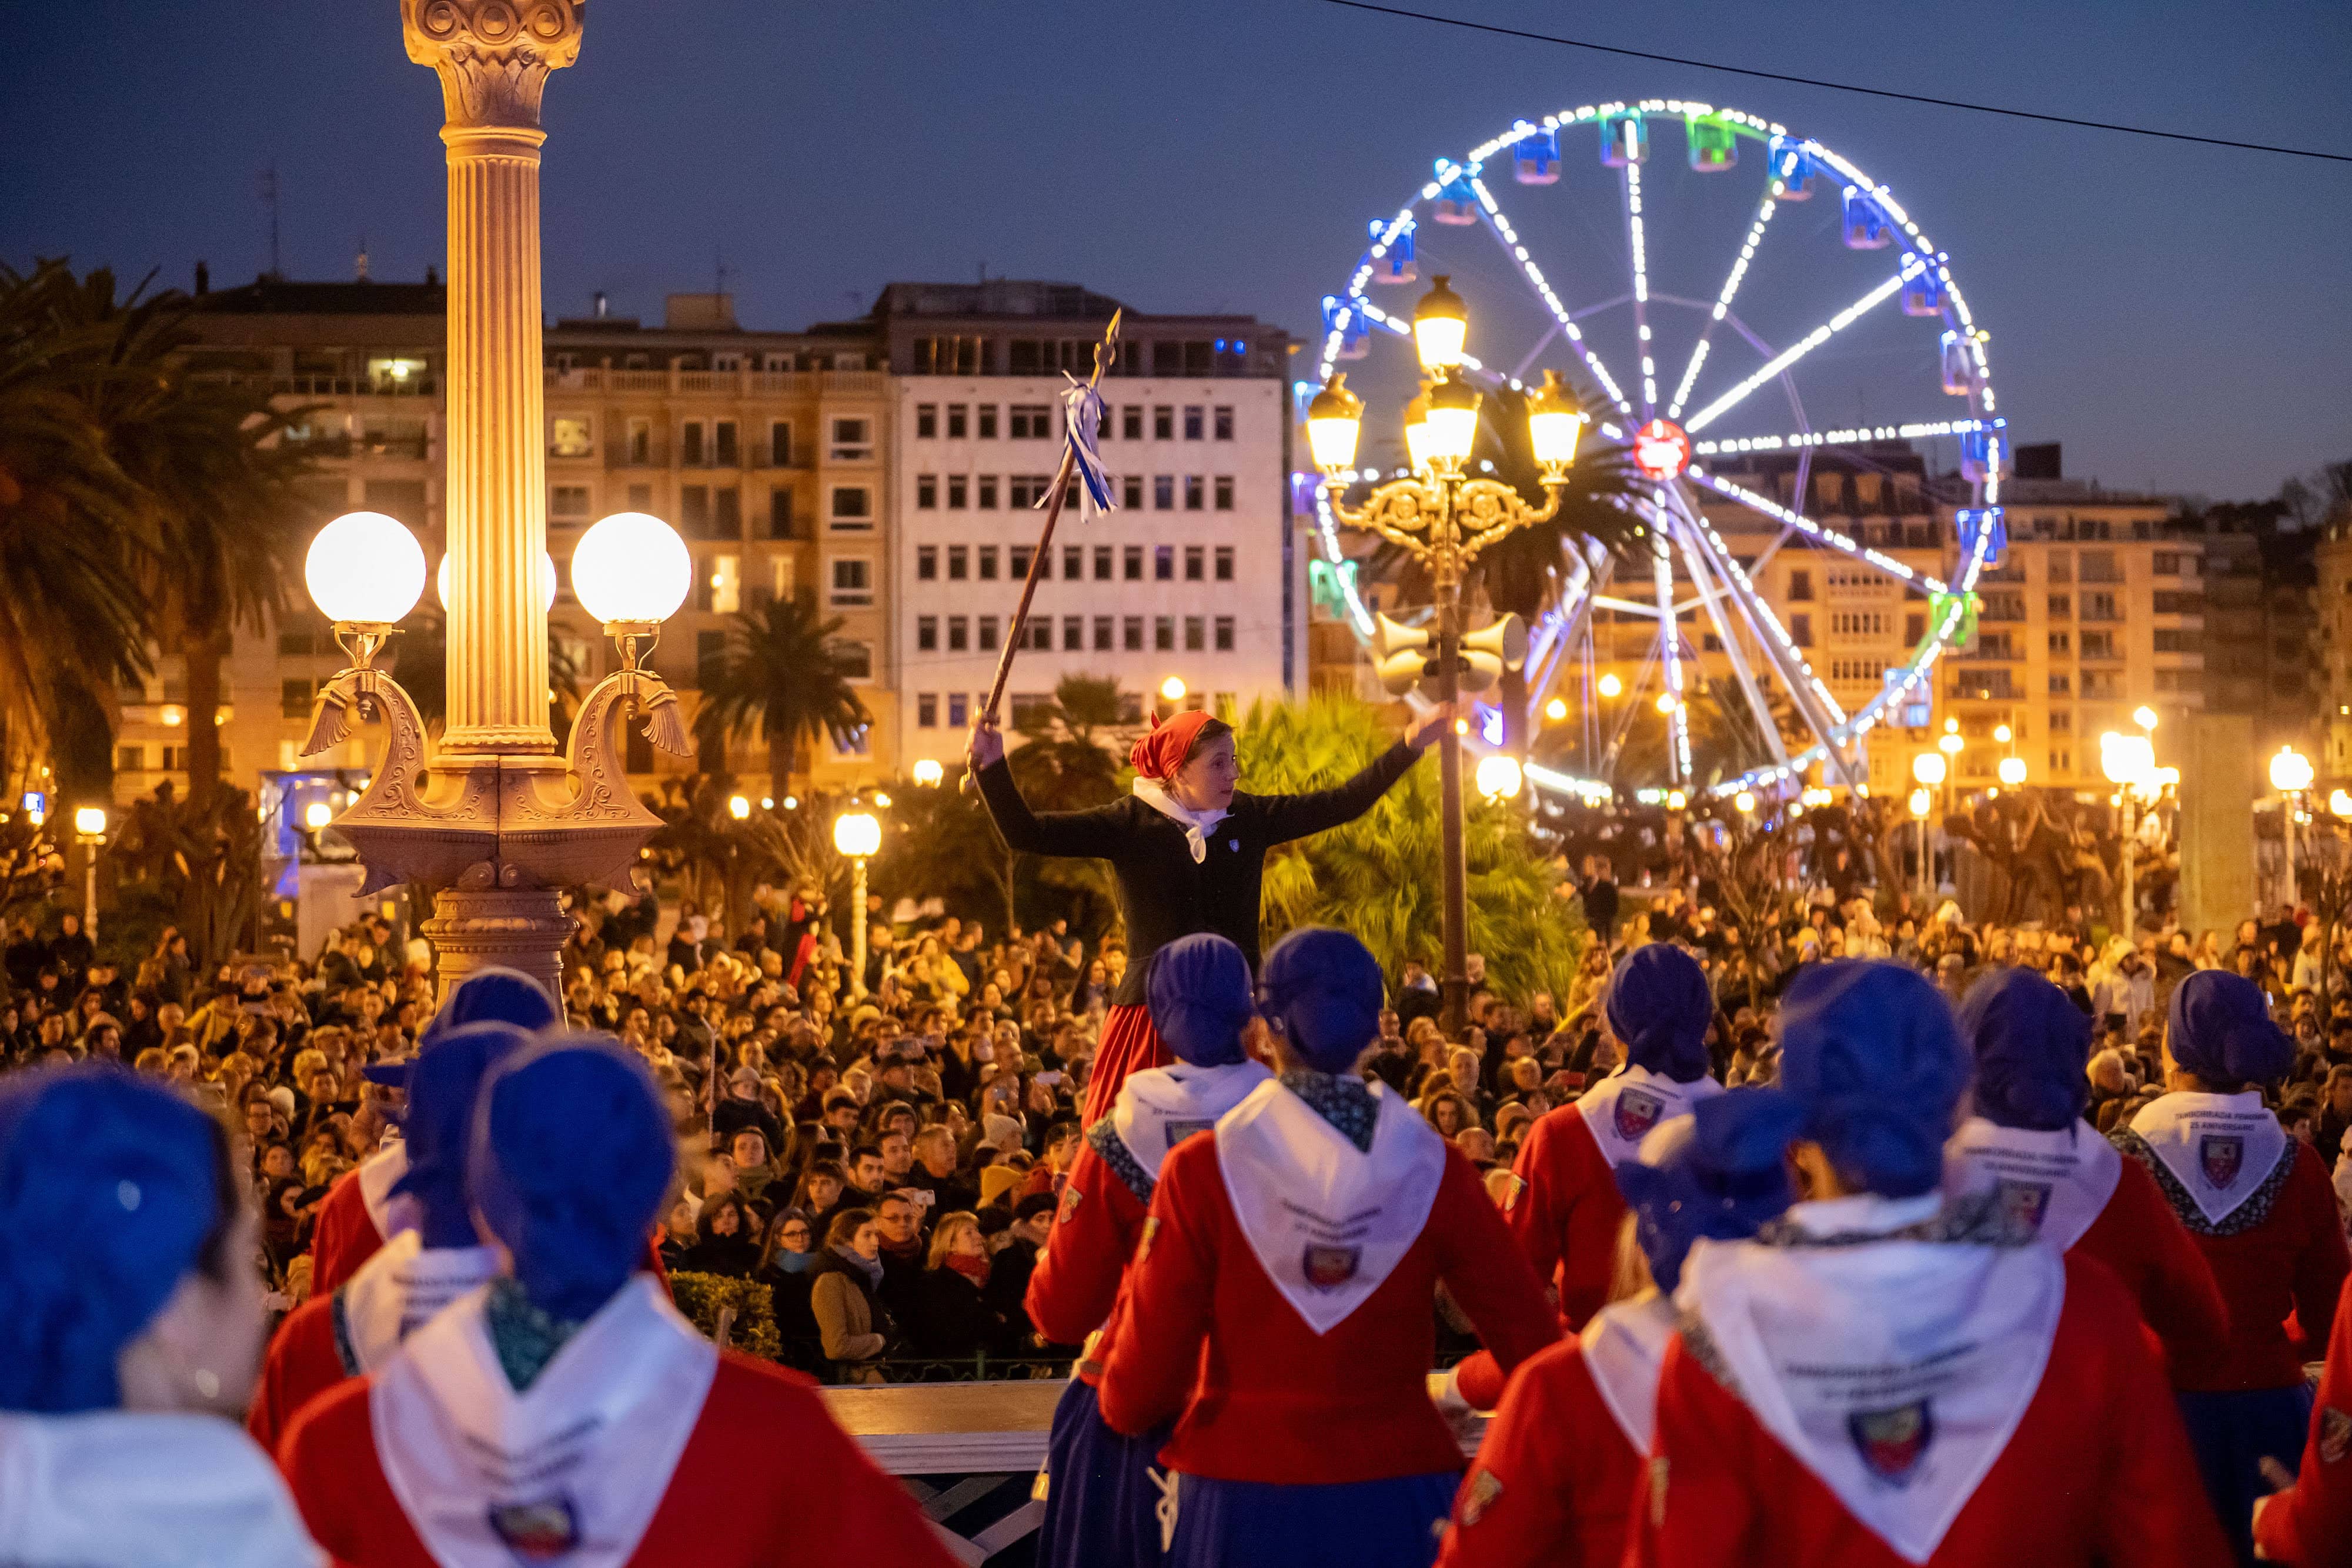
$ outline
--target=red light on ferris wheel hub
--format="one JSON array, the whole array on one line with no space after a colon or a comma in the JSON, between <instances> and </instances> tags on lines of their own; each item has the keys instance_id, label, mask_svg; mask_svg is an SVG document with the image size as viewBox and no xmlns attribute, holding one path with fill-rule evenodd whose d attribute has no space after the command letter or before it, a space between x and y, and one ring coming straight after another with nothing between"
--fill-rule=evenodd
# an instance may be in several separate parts
<instances>
[{"instance_id":1,"label":"red light on ferris wheel hub","mask_svg":"<svg viewBox=\"0 0 2352 1568\"><path fill-rule=\"evenodd\" d=\"M1648 476L1660 482L1676 476L1686 466L1691 455L1691 442L1680 426L1664 419L1654 419L1638 429L1633 440L1633 460L1636 466Z\"/></svg>"}]
</instances>

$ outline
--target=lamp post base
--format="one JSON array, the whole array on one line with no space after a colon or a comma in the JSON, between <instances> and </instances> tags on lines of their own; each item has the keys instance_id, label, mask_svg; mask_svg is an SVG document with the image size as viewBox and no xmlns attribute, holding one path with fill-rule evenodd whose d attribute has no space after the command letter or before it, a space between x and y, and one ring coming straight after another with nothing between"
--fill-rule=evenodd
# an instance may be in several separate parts
<instances>
[{"instance_id":1,"label":"lamp post base","mask_svg":"<svg viewBox=\"0 0 2352 1568\"><path fill-rule=\"evenodd\" d=\"M546 888L470 887L459 885L435 894L435 916L422 924L422 932L437 953L437 999L444 1003L454 988L475 972L494 967L514 969L531 977L562 1004L562 950L575 928L575 918L564 909L562 891Z\"/></svg>"}]
</instances>

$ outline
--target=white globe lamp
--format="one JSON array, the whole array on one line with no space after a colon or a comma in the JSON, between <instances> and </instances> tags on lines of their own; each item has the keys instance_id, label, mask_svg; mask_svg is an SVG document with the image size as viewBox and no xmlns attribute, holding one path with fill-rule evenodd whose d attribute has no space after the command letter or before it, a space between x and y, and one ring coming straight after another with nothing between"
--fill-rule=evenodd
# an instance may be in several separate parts
<instances>
[{"instance_id":1,"label":"white globe lamp","mask_svg":"<svg viewBox=\"0 0 2352 1568\"><path fill-rule=\"evenodd\" d=\"M692 585L693 559L684 541L667 523L646 513L624 512L609 515L586 529L575 547L572 561L572 591L583 608L608 628L626 627L646 633L679 610Z\"/></svg>"},{"instance_id":2,"label":"white globe lamp","mask_svg":"<svg viewBox=\"0 0 2352 1568\"><path fill-rule=\"evenodd\" d=\"M387 630L412 612L425 587L426 558L414 535L399 520L380 512L358 511L337 517L314 536L305 561L305 582L313 601L338 626Z\"/></svg>"}]
</instances>

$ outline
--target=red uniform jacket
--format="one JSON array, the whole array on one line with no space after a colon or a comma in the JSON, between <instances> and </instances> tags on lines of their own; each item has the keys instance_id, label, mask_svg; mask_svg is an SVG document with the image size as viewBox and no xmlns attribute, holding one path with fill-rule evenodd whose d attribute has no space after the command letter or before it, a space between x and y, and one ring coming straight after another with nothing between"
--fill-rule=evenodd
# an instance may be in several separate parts
<instances>
[{"instance_id":1,"label":"red uniform jacket","mask_svg":"<svg viewBox=\"0 0 2352 1568\"><path fill-rule=\"evenodd\" d=\"M1234 1212L1213 1137L1193 1137L1166 1157L1127 1284L1118 1340L1100 1378L1102 1416L1116 1430L1136 1437L1181 1413L1161 1462L1187 1473L1213 1479L1291 1484L1349 1483L1460 1469L1461 1449L1425 1391L1433 1355L1434 1287L1442 1278L1507 1372L1557 1337L1553 1318L1472 1166L1450 1146L1428 1219L1396 1267L1354 1312L1320 1336L1311 1331L1259 1264Z\"/></svg>"},{"instance_id":2,"label":"red uniform jacket","mask_svg":"<svg viewBox=\"0 0 2352 1568\"><path fill-rule=\"evenodd\" d=\"M2352 1278L2348 1280L2338 1300L2323 1374L2295 1486L2272 1497L2257 1514L2255 1539L2261 1555L2302 1568L2345 1568L2352 1563Z\"/></svg>"},{"instance_id":3,"label":"red uniform jacket","mask_svg":"<svg viewBox=\"0 0 2352 1568\"><path fill-rule=\"evenodd\" d=\"M860 1568L946 1568L955 1561L940 1547L908 1491L879 1470L833 1421L809 1379L725 1352L692 1435L631 1563L634 1568L767 1568L781 1562L856 1564ZM341 1568L436 1568L386 1480L374 1448L367 1380L355 1380L314 1402L295 1419L281 1445L278 1459L312 1535Z\"/></svg>"},{"instance_id":4,"label":"red uniform jacket","mask_svg":"<svg viewBox=\"0 0 2352 1568\"><path fill-rule=\"evenodd\" d=\"M2223 1221L2224 1228L2252 1219L2234 1234L2212 1235L2193 1205L2180 1217L2216 1281L2227 1311L2228 1334L2220 1340L2179 1347L2171 1369L2173 1385L2188 1391L2229 1392L2291 1386L2303 1381L2301 1358L2284 1324L2291 1312L2299 1319L2304 1338L2313 1345L2327 1342L2343 1283L2352 1267L2327 1171L2313 1148L2300 1147L2287 1180L2262 1216L2254 1208L2266 1200L2259 1192Z\"/></svg>"},{"instance_id":5,"label":"red uniform jacket","mask_svg":"<svg viewBox=\"0 0 2352 1568\"><path fill-rule=\"evenodd\" d=\"M1515 1161L1514 1172L1525 1185L1505 1211L1509 1228L1539 1280L1556 1284L1560 1319L1570 1332L1576 1332L1607 1302L1620 1228L1626 1210L1609 1166L1576 1105L1551 1110L1535 1123Z\"/></svg>"},{"instance_id":6,"label":"red uniform jacket","mask_svg":"<svg viewBox=\"0 0 2352 1568\"><path fill-rule=\"evenodd\" d=\"M1598 1392L1578 1341L1570 1339L1532 1356L1512 1379L1460 1490L1439 1560L1439 1568L1615 1568L1624 1555L1629 1512L1643 1462Z\"/></svg>"},{"instance_id":7,"label":"red uniform jacket","mask_svg":"<svg viewBox=\"0 0 2352 1568\"><path fill-rule=\"evenodd\" d=\"M313 1296L283 1320L269 1344L262 1377L247 1416L247 1430L267 1451L274 1454L296 1414L312 1398L351 1376L337 1342L331 1295Z\"/></svg>"},{"instance_id":8,"label":"red uniform jacket","mask_svg":"<svg viewBox=\"0 0 2352 1568\"><path fill-rule=\"evenodd\" d=\"M1076 1344L1099 1327L1104 1336L1076 1368L1082 1380L1097 1385L1114 1337L1114 1303L1146 1221L1148 1208L1091 1146L1083 1145L1066 1180L1054 1228L1031 1275L1024 1303L1034 1324L1050 1343Z\"/></svg>"},{"instance_id":9,"label":"red uniform jacket","mask_svg":"<svg viewBox=\"0 0 2352 1568\"><path fill-rule=\"evenodd\" d=\"M2210 1266L2144 1166L2128 1156L2122 1161L2116 1187L2104 1208L2070 1250L2106 1264L2137 1301L2140 1317L2162 1344L2168 1365L2221 1343L2230 1330L2227 1311Z\"/></svg>"},{"instance_id":10,"label":"red uniform jacket","mask_svg":"<svg viewBox=\"0 0 2352 1568\"><path fill-rule=\"evenodd\" d=\"M365 1204L356 1168L337 1178L316 1213L310 1253L313 1262L310 1290L313 1298L323 1298L352 1277L387 1240Z\"/></svg>"},{"instance_id":11,"label":"red uniform jacket","mask_svg":"<svg viewBox=\"0 0 2352 1568\"><path fill-rule=\"evenodd\" d=\"M2043 1375L2017 1428L1928 1561L1931 1568L2015 1564L2058 1568L2130 1564L2134 1568L2212 1568L2231 1554L2208 1504L2178 1411L2146 1338L2114 1327L2137 1314L2126 1291L2103 1266L2069 1252L2064 1299ZM1814 1568L1908 1568L1905 1559L1864 1526L1696 1359L1678 1335L1669 1344L1661 1375L1653 1456L1636 1503L1624 1568L1694 1568L1773 1563Z\"/></svg>"}]
</instances>

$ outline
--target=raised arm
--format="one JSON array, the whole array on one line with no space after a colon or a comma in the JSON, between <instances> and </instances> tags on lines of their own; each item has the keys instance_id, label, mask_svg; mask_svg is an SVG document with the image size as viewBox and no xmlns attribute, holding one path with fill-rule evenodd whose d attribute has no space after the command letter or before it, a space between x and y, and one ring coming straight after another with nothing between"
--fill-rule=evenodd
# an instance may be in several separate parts
<instances>
[{"instance_id":1,"label":"raised arm","mask_svg":"<svg viewBox=\"0 0 2352 1568\"><path fill-rule=\"evenodd\" d=\"M1117 855L1123 835L1116 806L1100 807L1080 811L1034 813L1022 797L1006 761L1003 735L993 721L983 719L972 731L967 758L986 810L1008 847L1016 852L1055 856L1108 858Z\"/></svg>"},{"instance_id":2,"label":"raised arm","mask_svg":"<svg viewBox=\"0 0 2352 1568\"><path fill-rule=\"evenodd\" d=\"M1454 714L1451 706L1442 706L1351 779L1332 789L1291 795L1257 797L1255 800L1269 843L1278 843L1317 833L1349 822L1365 812L1410 769L1421 753L1436 741Z\"/></svg>"}]
</instances>

